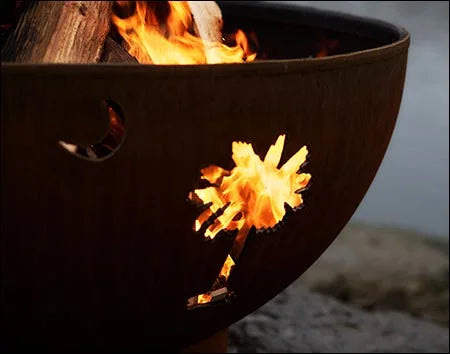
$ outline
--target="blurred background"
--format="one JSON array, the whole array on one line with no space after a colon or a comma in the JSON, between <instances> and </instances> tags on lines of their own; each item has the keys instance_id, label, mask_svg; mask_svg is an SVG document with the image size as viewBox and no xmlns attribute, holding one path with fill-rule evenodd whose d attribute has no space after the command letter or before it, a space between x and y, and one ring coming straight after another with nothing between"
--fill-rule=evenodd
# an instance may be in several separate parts
<instances>
[{"instance_id":1,"label":"blurred background","mask_svg":"<svg viewBox=\"0 0 450 354\"><path fill-rule=\"evenodd\" d=\"M380 19L406 28L412 35L405 86L400 112L391 142L375 179L356 213L337 239L308 271L276 298L230 328L230 352L448 352L449 294L448 270L449 208L449 2L443 1L264 1L270 3L315 7Z\"/></svg>"},{"instance_id":2,"label":"blurred background","mask_svg":"<svg viewBox=\"0 0 450 354\"><path fill-rule=\"evenodd\" d=\"M327 9L380 19L406 28L411 33L411 42L405 87L400 112L391 142L377 175L366 196L353 218L352 222L362 222L370 224L383 225L421 232L431 237L448 238L449 232L449 61L449 2L416 1L280 1L276 3L288 3Z\"/></svg>"}]
</instances>

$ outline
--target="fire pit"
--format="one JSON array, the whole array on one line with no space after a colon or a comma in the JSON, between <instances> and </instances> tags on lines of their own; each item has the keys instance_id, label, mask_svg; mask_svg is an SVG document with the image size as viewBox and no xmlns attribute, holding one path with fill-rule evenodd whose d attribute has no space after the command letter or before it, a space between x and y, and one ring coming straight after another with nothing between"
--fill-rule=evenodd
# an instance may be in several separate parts
<instances>
[{"instance_id":1,"label":"fire pit","mask_svg":"<svg viewBox=\"0 0 450 354\"><path fill-rule=\"evenodd\" d=\"M135 349L146 350L157 347L176 350L206 338L248 314L279 293L306 270L332 242L357 208L379 167L393 131L402 96L409 41L408 32L387 23L307 8L260 4L223 2L221 6L226 32L240 28L246 33L257 33L258 53L254 63L208 65L32 64L2 63L2 140L2 286L2 346L16 349L25 346L61 351L84 348ZM233 205L219 185L238 168L236 145L247 143L254 152L255 160L272 164L273 174L294 159L283 183L296 183L298 189L289 190L301 199L286 200L280 216L259 227L249 223L233 267L222 292L211 294L212 287L233 249L242 226L231 227L248 214L243 207L220 229L209 228L215 221L200 226L221 208ZM102 140L110 125L104 103L124 122L120 143L106 157L93 159L68 152L59 142L88 146ZM224 204L199 217L212 206L200 191L209 180L222 195ZM208 295L202 306L196 306L200 295ZM220 171L221 183L213 173ZM258 183L249 181L250 190Z\"/></svg>"}]
</instances>

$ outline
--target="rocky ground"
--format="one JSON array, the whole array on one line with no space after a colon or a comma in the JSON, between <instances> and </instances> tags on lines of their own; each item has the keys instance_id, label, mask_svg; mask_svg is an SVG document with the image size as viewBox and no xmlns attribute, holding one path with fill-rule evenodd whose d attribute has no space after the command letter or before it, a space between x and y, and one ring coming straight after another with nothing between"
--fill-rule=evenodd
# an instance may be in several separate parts
<instances>
[{"instance_id":1,"label":"rocky ground","mask_svg":"<svg viewBox=\"0 0 450 354\"><path fill-rule=\"evenodd\" d=\"M445 352L449 352L448 311L449 288L448 279L448 243L436 242L407 232L363 226L349 225L334 243L310 269L287 289L265 305L230 328L229 352Z\"/></svg>"},{"instance_id":2,"label":"rocky ground","mask_svg":"<svg viewBox=\"0 0 450 354\"><path fill-rule=\"evenodd\" d=\"M429 320L448 327L449 321L449 271L448 242L443 242L406 231L378 228L361 225L348 225L336 240L310 269L297 280L312 290L325 294L367 310L395 310L408 313L415 317Z\"/></svg>"}]
</instances>

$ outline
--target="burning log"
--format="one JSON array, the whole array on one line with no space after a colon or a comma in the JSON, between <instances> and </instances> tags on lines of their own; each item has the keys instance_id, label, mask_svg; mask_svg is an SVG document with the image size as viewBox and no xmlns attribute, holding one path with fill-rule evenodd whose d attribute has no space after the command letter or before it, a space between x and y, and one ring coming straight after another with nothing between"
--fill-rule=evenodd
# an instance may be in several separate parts
<instances>
[{"instance_id":1,"label":"burning log","mask_svg":"<svg viewBox=\"0 0 450 354\"><path fill-rule=\"evenodd\" d=\"M18 63L40 63L44 62L59 63L87 63L99 61L105 40L109 32L110 26L110 15L111 3L102 1L63 1L59 2L51 1L36 1L23 13L16 27L8 38L2 51L2 61L14 61Z\"/></svg>"},{"instance_id":2,"label":"burning log","mask_svg":"<svg viewBox=\"0 0 450 354\"><path fill-rule=\"evenodd\" d=\"M118 9L112 13L112 21L123 40L129 53L137 59L140 64L195 64L247 62L255 60L256 55L250 47L247 38L243 32L239 30L230 36L235 42L229 46L222 39L222 17L220 8L213 2L188 2L182 1L156 2L138 2L134 3L126 1L115 2ZM167 12L165 16L161 16L158 9L163 9ZM192 31L197 32L193 36Z\"/></svg>"},{"instance_id":3,"label":"burning log","mask_svg":"<svg viewBox=\"0 0 450 354\"><path fill-rule=\"evenodd\" d=\"M193 17L194 25L194 29L196 33L203 41L212 43L217 42L221 42L222 34L222 27L223 23L221 11L215 1L188 1L191 13Z\"/></svg>"},{"instance_id":4,"label":"burning log","mask_svg":"<svg viewBox=\"0 0 450 354\"><path fill-rule=\"evenodd\" d=\"M135 57L131 56L125 48L109 36L105 40L103 53L100 60L102 62L114 63L129 64L139 64Z\"/></svg>"}]
</instances>

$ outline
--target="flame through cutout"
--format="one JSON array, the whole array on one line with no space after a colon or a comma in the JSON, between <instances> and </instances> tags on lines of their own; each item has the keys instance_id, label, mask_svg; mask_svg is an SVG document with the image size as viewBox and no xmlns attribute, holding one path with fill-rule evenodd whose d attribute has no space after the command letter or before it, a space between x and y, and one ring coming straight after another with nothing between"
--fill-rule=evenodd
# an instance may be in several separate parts
<instances>
[{"instance_id":1,"label":"flame through cutout","mask_svg":"<svg viewBox=\"0 0 450 354\"><path fill-rule=\"evenodd\" d=\"M248 233L253 226L257 229L272 228L281 221L286 212L285 203L293 208L297 208L303 204L301 193L309 185L311 178L310 173L298 173L307 158L308 152L306 145L297 151L290 159L279 168L285 141L285 135L280 135L275 144L270 146L263 161L254 151L250 143L232 142L232 156L235 166L231 171L212 165L201 170L201 179L206 180L211 185L201 189L196 189L189 194L189 199L208 207L198 217L194 222L194 231L204 230L204 236L213 239L223 230L237 230L237 235L231 253L227 258L218 277L220 283L226 282L243 248ZM198 296L197 303L206 303L212 301L211 294L202 294Z\"/></svg>"}]
</instances>

